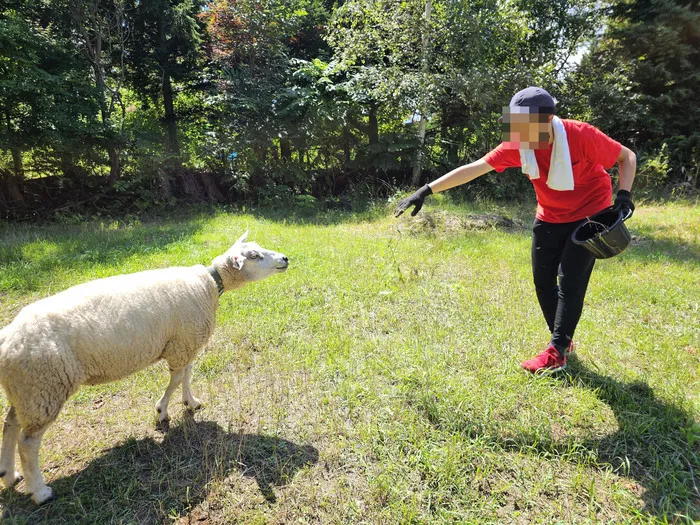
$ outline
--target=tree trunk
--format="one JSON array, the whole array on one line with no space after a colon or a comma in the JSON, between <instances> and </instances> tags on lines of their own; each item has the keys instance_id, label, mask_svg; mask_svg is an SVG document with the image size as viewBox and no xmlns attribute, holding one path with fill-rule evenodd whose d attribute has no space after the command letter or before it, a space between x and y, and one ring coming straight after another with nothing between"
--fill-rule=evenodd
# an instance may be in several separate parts
<instances>
[{"instance_id":1,"label":"tree trunk","mask_svg":"<svg viewBox=\"0 0 700 525\"><path fill-rule=\"evenodd\" d=\"M19 207L25 207L25 200L22 192L20 188L19 181L24 180L24 175L23 162L20 148L13 146L11 149L13 160L13 173L9 173L5 178L5 183L10 199L10 204Z\"/></svg>"},{"instance_id":2,"label":"tree trunk","mask_svg":"<svg viewBox=\"0 0 700 525\"><path fill-rule=\"evenodd\" d=\"M75 179L77 174L76 166L75 166L72 153L66 151L62 151L60 155L61 161L60 159L61 170L65 179Z\"/></svg>"},{"instance_id":3,"label":"tree trunk","mask_svg":"<svg viewBox=\"0 0 700 525\"><path fill-rule=\"evenodd\" d=\"M460 163L460 158L459 153L464 141L464 131L462 126L460 125L457 129L453 131L450 136L451 143L449 147L449 154L448 158L451 166L454 166Z\"/></svg>"},{"instance_id":4,"label":"tree trunk","mask_svg":"<svg viewBox=\"0 0 700 525\"><path fill-rule=\"evenodd\" d=\"M370 104L369 121L368 130L369 140L369 144L372 145L379 144L378 116L378 104L374 102Z\"/></svg>"},{"instance_id":5,"label":"tree trunk","mask_svg":"<svg viewBox=\"0 0 700 525\"><path fill-rule=\"evenodd\" d=\"M454 167L458 160L458 146L459 142L457 140L458 130L451 130L449 124L454 121L451 118L450 107L446 104L444 104L441 109L440 134L441 139L445 153L445 161L448 167Z\"/></svg>"},{"instance_id":6,"label":"tree trunk","mask_svg":"<svg viewBox=\"0 0 700 525\"><path fill-rule=\"evenodd\" d=\"M224 202L225 198L218 186L215 179L211 174L207 173L200 173L199 177L202 184L206 193L208 201L213 203L218 202Z\"/></svg>"},{"instance_id":7,"label":"tree trunk","mask_svg":"<svg viewBox=\"0 0 700 525\"><path fill-rule=\"evenodd\" d=\"M158 169L158 175L160 180L160 184L159 191L160 195L163 200L170 200L172 196L171 179L169 173L163 168Z\"/></svg>"},{"instance_id":8,"label":"tree trunk","mask_svg":"<svg viewBox=\"0 0 700 525\"><path fill-rule=\"evenodd\" d=\"M114 142L108 139L107 143L107 147L109 155L110 161L110 173L108 179L108 185L111 186L119 179L120 175L120 163L119 154Z\"/></svg>"},{"instance_id":9,"label":"tree trunk","mask_svg":"<svg viewBox=\"0 0 700 525\"><path fill-rule=\"evenodd\" d=\"M421 115L418 134L419 140L419 145L417 150L413 168L411 184L415 187L419 185L422 168L422 152L425 141L426 129L427 121L424 115Z\"/></svg>"},{"instance_id":10,"label":"tree trunk","mask_svg":"<svg viewBox=\"0 0 700 525\"><path fill-rule=\"evenodd\" d=\"M110 186L120 177L120 161L118 151L115 142L111 136L112 131L111 120L111 105L107 105L107 91L104 68L102 62L102 36L99 30L100 25L97 18L96 9L92 16L92 25L95 30L92 38L81 24L84 42L88 50L88 54L90 58L95 78L95 83L99 93L100 100L99 100L105 144L109 156L110 168L110 172L107 182Z\"/></svg>"},{"instance_id":11,"label":"tree trunk","mask_svg":"<svg viewBox=\"0 0 700 525\"><path fill-rule=\"evenodd\" d=\"M6 176L0 178L4 179L4 183L10 198L9 204L21 207L25 206L25 200L18 182L24 179L24 172L22 154L21 149L15 145L10 146L11 153L13 160L13 173L3 170L0 175L4 174ZM5 107L3 111L7 128L8 136L11 144L13 139L13 130L9 108Z\"/></svg>"},{"instance_id":12,"label":"tree trunk","mask_svg":"<svg viewBox=\"0 0 700 525\"><path fill-rule=\"evenodd\" d=\"M421 117L418 136L419 140L419 146L414 163L412 177L412 184L414 187L419 185L422 168L422 156L425 139L427 123L425 113L425 109L420 110ZM429 73L428 52L430 29L429 25L431 16L432 0L426 0L424 16L425 26L423 30L422 45L422 69L424 73Z\"/></svg>"},{"instance_id":13,"label":"tree trunk","mask_svg":"<svg viewBox=\"0 0 700 525\"><path fill-rule=\"evenodd\" d=\"M308 147L308 143L306 137L302 135L299 140L297 147L297 154L300 162L305 168L309 166Z\"/></svg>"},{"instance_id":14,"label":"tree trunk","mask_svg":"<svg viewBox=\"0 0 700 525\"><path fill-rule=\"evenodd\" d=\"M287 138L280 138L280 155L282 159L286 161L291 158L291 141Z\"/></svg>"},{"instance_id":15,"label":"tree trunk","mask_svg":"<svg viewBox=\"0 0 700 525\"><path fill-rule=\"evenodd\" d=\"M13 159L13 169L15 177L20 180L24 178L24 172L22 154L20 148L16 146L11 146L11 151Z\"/></svg>"},{"instance_id":16,"label":"tree trunk","mask_svg":"<svg viewBox=\"0 0 700 525\"><path fill-rule=\"evenodd\" d=\"M206 199L205 189L196 173L184 170L179 171L174 178L179 182L179 186L184 192L186 198L192 202L204 202Z\"/></svg>"},{"instance_id":17,"label":"tree trunk","mask_svg":"<svg viewBox=\"0 0 700 525\"><path fill-rule=\"evenodd\" d=\"M346 165L350 162L351 158L351 134L347 125L343 125L343 153L344 165Z\"/></svg>"},{"instance_id":18,"label":"tree trunk","mask_svg":"<svg viewBox=\"0 0 700 525\"><path fill-rule=\"evenodd\" d=\"M158 24L159 45L156 51L158 59L158 64L162 73L162 87L164 111L164 120L167 134L166 147L167 151L175 157L175 163L176 167L180 166L179 156L180 154L180 147L177 136L177 122L173 99L173 92L170 71L170 64L171 56L167 35L166 18L159 19Z\"/></svg>"},{"instance_id":19,"label":"tree trunk","mask_svg":"<svg viewBox=\"0 0 700 525\"><path fill-rule=\"evenodd\" d=\"M268 148L264 144L258 143L254 143L252 147L254 156L260 165L266 164L267 160Z\"/></svg>"},{"instance_id":20,"label":"tree trunk","mask_svg":"<svg viewBox=\"0 0 700 525\"><path fill-rule=\"evenodd\" d=\"M163 92L164 116L167 132L167 148L169 152L179 158L180 148L177 136L177 124L173 101L173 94L170 74L164 71L162 84Z\"/></svg>"}]
</instances>

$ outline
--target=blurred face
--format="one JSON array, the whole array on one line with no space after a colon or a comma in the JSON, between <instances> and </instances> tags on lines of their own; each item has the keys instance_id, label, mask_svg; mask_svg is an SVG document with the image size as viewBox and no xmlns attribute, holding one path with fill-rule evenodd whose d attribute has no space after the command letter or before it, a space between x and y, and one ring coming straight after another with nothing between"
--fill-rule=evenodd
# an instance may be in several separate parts
<instances>
[{"instance_id":1,"label":"blurred face","mask_svg":"<svg viewBox=\"0 0 700 525\"><path fill-rule=\"evenodd\" d=\"M503 133L503 144L506 149L546 149L549 147L550 132L550 122L554 115L543 113L517 113L511 112L511 108L505 106L502 119Z\"/></svg>"}]
</instances>

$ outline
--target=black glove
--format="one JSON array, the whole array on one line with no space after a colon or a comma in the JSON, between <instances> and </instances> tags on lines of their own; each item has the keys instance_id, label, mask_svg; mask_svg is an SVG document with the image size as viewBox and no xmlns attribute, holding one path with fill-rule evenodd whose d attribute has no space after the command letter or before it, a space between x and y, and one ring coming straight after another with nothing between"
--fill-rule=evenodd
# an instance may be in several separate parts
<instances>
[{"instance_id":1,"label":"black glove","mask_svg":"<svg viewBox=\"0 0 700 525\"><path fill-rule=\"evenodd\" d=\"M419 212L423 205L425 198L433 193L429 185L426 184L409 197L400 201L395 210L395 217L399 217L401 215L411 206L415 206L415 209L412 211L411 216L415 216Z\"/></svg>"},{"instance_id":2,"label":"black glove","mask_svg":"<svg viewBox=\"0 0 700 525\"><path fill-rule=\"evenodd\" d=\"M615 211L622 211L625 218L631 217L635 209L635 207L632 201L630 192L622 189L618 191L614 203L613 207Z\"/></svg>"}]
</instances>

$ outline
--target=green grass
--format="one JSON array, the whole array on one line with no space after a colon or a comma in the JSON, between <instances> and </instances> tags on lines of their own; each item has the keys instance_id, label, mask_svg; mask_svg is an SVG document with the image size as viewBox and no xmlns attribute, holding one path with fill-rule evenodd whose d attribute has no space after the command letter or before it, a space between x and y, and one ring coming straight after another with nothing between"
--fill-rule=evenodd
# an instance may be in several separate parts
<instances>
[{"instance_id":1,"label":"green grass","mask_svg":"<svg viewBox=\"0 0 700 525\"><path fill-rule=\"evenodd\" d=\"M42 470L60 499L37 509L19 489L0 491L0 514L6 523L685 523L700 519L700 434L697 424L700 406L700 209L690 204L639 207L628 226L637 237L634 246L617 258L597 262L576 336L578 350L565 375L541 379L524 374L517 363L543 349L549 337L531 283L529 259L531 207L458 205L434 197L420 217L395 219L382 207L357 215L335 213L303 219L281 213L206 211L193 215L128 224L90 222L78 225L13 225L0 228L0 325L8 324L23 305L81 282L109 275L172 265L207 264L248 228L251 240L289 255L290 271L222 297L215 334L196 364L192 388L207 405L192 418L174 403L170 430L156 430L154 405L168 382L162 363L114 384L81 389L47 433L42 448ZM516 218L516 227L504 229L478 223L471 215L488 212ZM2 392L0 412L8 407Z\"/></svg>"}]
</instances>

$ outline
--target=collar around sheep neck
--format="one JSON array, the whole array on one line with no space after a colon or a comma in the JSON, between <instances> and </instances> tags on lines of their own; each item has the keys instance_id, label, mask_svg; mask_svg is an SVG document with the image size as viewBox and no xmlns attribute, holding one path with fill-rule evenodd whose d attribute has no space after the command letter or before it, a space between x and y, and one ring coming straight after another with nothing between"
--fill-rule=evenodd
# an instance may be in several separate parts
<instances>
[{"instance_id":1,"label":"collar around sheep neck","mask_svg":"<svg viewBox=\"0 0 700 525\"><path fill-rule=\"evenodd\" d=\"M220 275L216 269L212 266L207 268L209 273L216 283L218 288L218 295L221 296L224 292L224 287L222 279Z\"/></svg>"}]
</instances>

